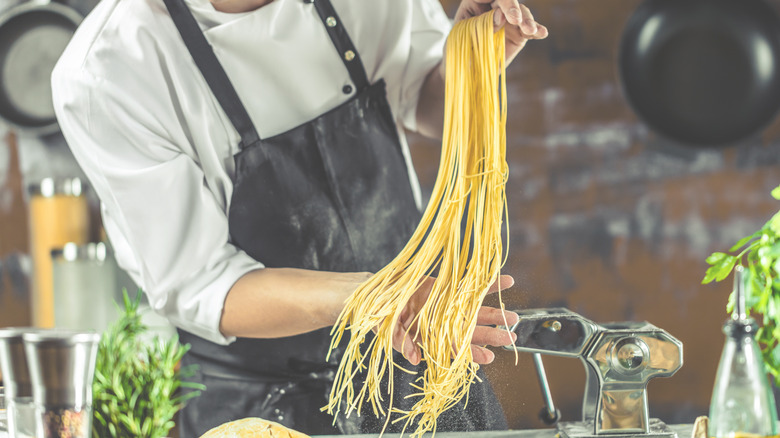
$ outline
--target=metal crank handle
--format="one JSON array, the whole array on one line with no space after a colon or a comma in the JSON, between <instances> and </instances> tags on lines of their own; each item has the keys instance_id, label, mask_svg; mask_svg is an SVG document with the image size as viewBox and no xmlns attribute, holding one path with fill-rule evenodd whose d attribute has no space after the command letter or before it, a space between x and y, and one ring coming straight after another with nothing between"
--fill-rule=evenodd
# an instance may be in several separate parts
<instances>
[{"instance_id":1,"label":"metal crank handle","mask_svg":"<svg viewBox=\"0 0 780 438\"><path fill-rule=\"evenodd\" d=\"M533 356L535 366L545 406L539 413L539 417L546 425L553 425L557 423L561 415L560 411L555 407L550 390L545 371L541 355L540 353L534 353Z\"/></svg>"}]
</instances>

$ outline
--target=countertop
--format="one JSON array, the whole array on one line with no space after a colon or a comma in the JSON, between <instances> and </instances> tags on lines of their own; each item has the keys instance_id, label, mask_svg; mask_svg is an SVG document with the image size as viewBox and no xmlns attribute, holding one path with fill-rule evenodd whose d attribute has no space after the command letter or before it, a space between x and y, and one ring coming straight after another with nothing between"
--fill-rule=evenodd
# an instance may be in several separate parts
<instances>
[{"instance_id":1,"label":"countertop","mask_svg":"<svg viewBox=\"0 0 780 438\"><path fill-rule=\"evenodd\" d=\"M471 438L475 437L484 438L553 438L555 434L555 429L538 429L534 430L517 430L484 432L441 432L436 434L436 438ZM691 438L692 424L686 424L682 425L669 425L678 434L678 438ZM379 435L369 435L330 435L328 436L320 435L311 438L343 438L347 437L354 438L377 438ZM395 438L399 435L385 434L382 438ZM8 438L7 433L0 431L0 438ZM426 437L432 436L427 433Z\"/></svg>"},{"instance_id":2,"label":"countertop","mask_svg":"<svg viewBox=\"0 0 780 438\"><path fill-rule=\"evenodd\" d=\"M549 429L517 430L499 431L463 432L442 432L434 434L436 438L473 438L477 437L482 438L553 438L557 429L551 428ZM669 425L670 428L677 433L678 438L691 438L693 424L682 424L680 425ZM343 438L347 437L354 438L376 438L379 436L366 434L364 435L319 435L311 438ZM398 438L397 434L386 434L381 438ZM433 436L426 433L425 438L430 438ZM407 433L405 437L410 436Z\"/></svg>"}]
</instances>

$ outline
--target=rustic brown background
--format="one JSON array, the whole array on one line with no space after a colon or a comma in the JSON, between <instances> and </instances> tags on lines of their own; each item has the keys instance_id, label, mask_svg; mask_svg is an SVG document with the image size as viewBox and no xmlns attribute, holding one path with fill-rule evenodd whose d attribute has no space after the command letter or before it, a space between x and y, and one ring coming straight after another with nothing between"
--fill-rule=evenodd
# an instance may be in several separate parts
<instances>
[{"instance_id":1,"label":"rustic brown background","mask_svg":"<svg viewBox=\"0 0 780 438\"><path fill-rule=\"evenodd\" d=\"M780 183L780 120L759 136L726 149L695 150L660 139L639 122L622 95L616 69L616 53L621 30L640 0L531 0L526 3L551 33L547 40L530 43L507 74L509 91L508 158L511 174L508 186L510 226L509 259L505 271L513 275L518 283L505 297L510 308L564 306L597 322L644 319L668 331L684 343L685 366L672 378L654 380L649 386L650 414L671 423L689 422L706 412L723 339L720 331L729 284L700 286L706 266L704 260L711 251L723 250L762 225L779 208L768 192ZM517 366L511 353L499 352L496 363L486 368L513 428L543 427L536 417L542 403L530 356L520 355ZM12 253L27 251L26 213L20 179L7 137L1 151L10 154L11 170L0 176L0 261ZM585 373L579 360L547 357L546 361L552 392L566 420L578 419ZM413 155L424 189L429 191L436 176L440 144L413 136ZM11 286L3 276L4 293L0 294L0 326L25 324L29 320L25 294L9 293ZM443 0L446 10L453 15L457 0Z\"/></svg>"},{"instance_id":2,"label":"rustic brown background","mask_svg":"<svg viewBox=\"0 0 780 438\"><path fill-rule=\"evenodd\" d=\"M768 193L780 183L780 120L776 122L760 136L725 149L695 150L658 138L639 121L622 95L617 70L617 49L623 27L640 0L530 0L525 3L550 31L548 39L529 43L507 73L509 97L508 154L510 177L507 188L510 225L509 259L504 271L514 276L518 284L506 295L507 306L513 308L564 306L596 322L645 320L665 329L684 343L684 366L673 378L652 380L648 387L651 415L670 423L692 422L697 415L706 415L723 339L720 328L726 316L724 308L730 288L728 284L700 286L706 267L705 257L713 251L727 249L741 237L757 230L780 206ZM514 354L501 351L495 364L485 367L513 428L543 427L536 417L543 404L530 355L521 355L516 367ZM580 419L584 372L579 360L544 356L554 400L561 407L564 421ZM437 167L439 144L415 137L412 151L424 188L431 189ZM441 0L451 17L459 1Z\"/></svg>"},{"instance_id":3,"label":"rustic brown background","mask_svg":"<svg viewBox=\"0 0 780 438\"><path fill-rule=\"evenodd\" d=\"M1 151L7 155L8 168L0 176L0 252L0 261L3 268L0 280L0 327L29 325L31 319L27 288L19 285L14 286L8 273L8 266L10 258L23 254L29 254L29 249L27 215L27 205L24 198L23 177L19 162L19 153L17 137L12 132L7 132L2 137L2 146Z\"/></svg>"}]
</instances>

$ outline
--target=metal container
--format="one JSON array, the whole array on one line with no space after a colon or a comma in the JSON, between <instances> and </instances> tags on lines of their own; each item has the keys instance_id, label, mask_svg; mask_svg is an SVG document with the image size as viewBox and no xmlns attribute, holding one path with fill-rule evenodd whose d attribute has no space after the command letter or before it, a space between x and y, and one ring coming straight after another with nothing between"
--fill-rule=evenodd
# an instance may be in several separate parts
<instances>
[{"instance_id":1,"label":"metal container","mask_svg":"<svg viewBox=\"0 0 780 438\"><path fill-rule=\"evenodd\" d=\"M51 251L53 272L54 304L54 323L56 328L78 330L94 330L100 334L112 323L119 318L115 301L121 303L117 278L118 268L112 255L105 244L101 242L81 245L69 243L62 248Z\"/></svg>"},{"instance_id":2,"label":"metal container","mask_svg":"<svg viewBox=\"0 0 780 438\"><path fill-rule=\"evenodd\" d=\"M0 369L2 372L6 397L10 398L21 397L32 397L32 383L29 374L24 348L22 336L30 328L5 328L0 330Z\"/></svg>"},{"instance_id":3,"label":"metal container","mask_svg":"<svg viewBox=\"0 0 780 438\"><path fill-rule=\"evenodd\" d=\"M23 334L37 330L28 327L26 328L10 328L0 329L0 368L2 372L5 388L5 399L8 430L11 438L23 438L34 437L36 429L32 384L23 343Z\"/></svg>"},{"instance_id":4,"label":"metal container","mask_svg":"<svg viewBox=\"0 0 780 438\"><path fill-rule=\"evenodd\" d=\"M89 438L91 434L92 408L92 385L94 377L99 335L91 332L58 330L49 330L36 333L27 333L23 335L26 355L29 366L33 389L33 397L36 410L37 438Z\"/></svg>"},{"instance_id":5,"label":"metal container","mask_svg":"<svg viewBox=\"0 0 780 438\"><path fill-rule=\"evenodd\" d=\"M37 327L50 328L54 327L54 313L53 280L51 254L51 250L61 248L68 243L85 244L89 239L89 207L82 182L79 178L66 178L62 179L46 178L29 187L30 250L33 262L33 282L31 298L33 325Z\"/></svg>"},{"instance_id":6,"label":"metal container","mask_svg":"<svg viewBox=\"0 0 780 438\"><path fill-rule=\"evenodd\" d=\"M7 414L5 398L4 391L4 387L0 386L0 432L8 432L7 419Z\"/></svg>"}]
</instances>

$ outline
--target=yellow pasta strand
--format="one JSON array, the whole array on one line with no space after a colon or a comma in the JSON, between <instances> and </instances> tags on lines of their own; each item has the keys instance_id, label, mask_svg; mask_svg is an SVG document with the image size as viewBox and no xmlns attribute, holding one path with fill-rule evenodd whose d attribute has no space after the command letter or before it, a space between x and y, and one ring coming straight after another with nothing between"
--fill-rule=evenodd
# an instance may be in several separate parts
<instances>
[{"instance_id":1,"label":"yellow pasta strand","mask_svg":"<svg viewBox=\"0 0 780 438\"><path fill-rule=\"evenodd\" d=\"M348 300L332 332L331 352L348 331L350 338L336 375L327 410L330 414L360 412L360 407L368 400L376 415L401 414L396 421L417 422L414 437L435 429L438 416L468 396L469 387L477 378L478 365L472 361L470 344L480 306L490 286L498 280L503 263L502 222L506 214L505 184L507 177L505 124L506 120L505 46L503 29L494 33L491 12L456 23L447 40L445 114L441 162L430 202L417 229L406 246L392 262L359 287ZM408 412L394 408L392 385L394 372L408 372L392 360L394 328L405 307L420 285L421 279L436 273L432 289L416 320L418 344L428 368L414 385L416 402ZM364 385L356 391L352 379L363 371L367 375ZM363 354L360 347L373 330L377 334ZM383 392L379 387L383 379L389 379L389 388ZM389 413L383 407L383 397L388 397Z\"/></svg>"}]
</instances>

